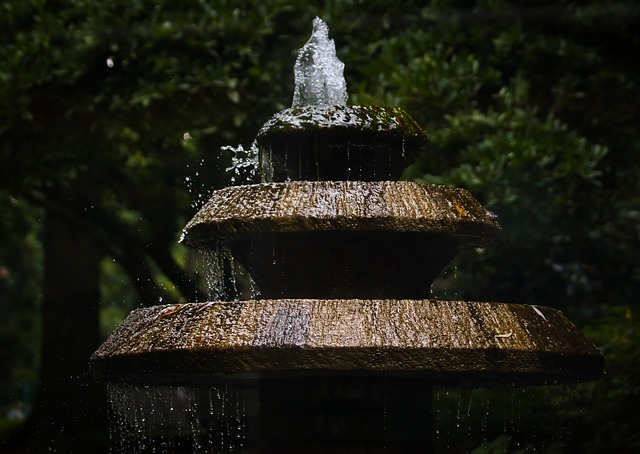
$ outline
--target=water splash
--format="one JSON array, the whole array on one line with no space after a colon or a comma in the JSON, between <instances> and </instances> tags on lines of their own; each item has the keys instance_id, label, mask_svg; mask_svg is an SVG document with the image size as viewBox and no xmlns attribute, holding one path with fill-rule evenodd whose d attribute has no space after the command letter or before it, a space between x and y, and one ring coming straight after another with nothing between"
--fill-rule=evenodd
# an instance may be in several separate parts
<instances>
[{"instance_id":1,"label":"water splash","mask_svg":"<svg viewBox=\"0 0 640 454\"><path fill-rule=\"evenodd\" d=\"M250 147L245 150L241 144L236 147L230 146L222 146L221 151L228 151L232 152L231 165L224 170L231 174L230 179L231 184L244 184L252 182L258 174L259 162L259 152L256 140L254 140Z\"/></svg>"},{"instance_id":2,"label":"water splash","mask_svg":"<svg viewBox=\"0 0 640 454\"><path fill-rule=\"evenodd\" d=\"M208 301L212 302L229 301L237 301L253 299L260 297L260 290L250 273L237 261L229 249L224 245L219 243L214 245L209 249L203 250L201 255L204 261L201 268L204 274L207 291Z\"/></svg>"},{"instance_id":3,"label":"water splash","mask_svg":"<svg viewBox=\"0 0 640 454\"><path fill-rule=\"evenodd\" d=\"M196 163L195 169L190 168L190 164L186 164L186 168L192 173L185 177L184 180L185 186L191 198L191 202L190 206L196 210L203 206L210 197L213 189L204 187L202 183L202 175L206 173L206 166L207 164L204 158Z\"/></svg>"},{"instance_id":4,"label":"water splash","mask_svg":"<svg viewBox=\"0 0 640 454\"><path fill-rule=\"evenodd\" d=\"M337 58L334 41L328 37L329 30L327 24L317 17L313 21L313 32L306 44L299 50L297 59L294 68L294 76L295 84L292 107L298 107L307 105L320 106L346 105L347 99L347 88L343 73L345 65Z\"/></svg>"}]
</instances>

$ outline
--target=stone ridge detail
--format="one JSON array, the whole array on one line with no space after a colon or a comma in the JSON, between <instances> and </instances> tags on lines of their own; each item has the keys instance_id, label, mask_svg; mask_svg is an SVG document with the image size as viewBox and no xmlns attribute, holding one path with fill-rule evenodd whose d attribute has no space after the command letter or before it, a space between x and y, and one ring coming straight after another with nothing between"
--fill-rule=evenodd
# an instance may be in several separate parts
<instances>
[{"instance_id":1,"label":"stone ridge detail","mask_svg":"<svg viewBox=\"0 0 640 454\"><path fill-rule=\"evenodd\" d=\"M560 311L547 307L500 303L432 300L349 300L281 299L237 302L154 306L133 311L92 357L94 367L108 369L110 375L130 375L134 370L162 379L176 373L197 376L203 374L336 373L376 372L414 374L455 382L479 384L555 382L595 379L602 375L603 359L599 352Z\"/></svg>"},{"instance_id":2,"label":"stone ridge detail","mask_svg":"<svg viewBox=\"0 0 640 454\"><path fill-rule=\"evenodd\" d=\"M489 243L499 234L500 228L493 214L485 209L464 189L399 181L370 182L348 181L298 181L286 183L269 183L225 188L214 192L213 196L185 227L183 241L190 246L199 247L219 238L237 237L256 233L279 232L356 231L381 231L439 233L466 236L476 244Z\"/></svg>"}]
</instances>

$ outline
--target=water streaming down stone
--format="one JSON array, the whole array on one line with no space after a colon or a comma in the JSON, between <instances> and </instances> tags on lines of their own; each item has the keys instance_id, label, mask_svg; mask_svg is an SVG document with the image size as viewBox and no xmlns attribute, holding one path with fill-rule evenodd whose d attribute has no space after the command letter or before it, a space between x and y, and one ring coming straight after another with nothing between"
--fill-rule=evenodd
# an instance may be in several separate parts
<instances>
[{"instance_id":1,"label":"water streaming down stone","mask_svg":"<svg viewBox=\"0 0 640 454\"><path fill-rule=\"evenodd\" d=\"M520 452L525 453L546 452L563 449L569 434L567 427L558 417L558 410L567 404L569 394L563 386L525 387L515 386L506 386L502 388L465 388L435 387L432 411L434 418L434 437L430 452L455 453L484 452Z\"/></svg>"},{"instance_id":2,"label":"water streaming down stone","mask_svg":"<svg viewBox=\"0 0 640 454\"><path fill-rule=\"evenodd\" d=\"M277 113L260 129L256 138L259 172L262 182L315 181L329 180L382 181L398 179L405 168L416 156L424 150L428 141L426 134L405 111L399 108L390 108L375 106L345 106L341 105L321 106L306 105L287 109Z\"/></svg>"},{"instance_id":3,"label":"water streaming down stone","mask_svg":"<svg viewBox=\"0 0 640 454\"><path fill-rule=\"evenodd\" d=\"M275 115L260 129L244 167L239 148L231 172L257 168L263 183L234 186L218 190L185 227L183 242L210 255L211 302L147 307L133 312L91 358L96 371L124 385L112 385L119 420L131 422L122 429L127 449L144 450L133 435L149 440L158 429L163 437L197 452L213 445L230 451L240 445L265 452L320 450L422 450L431 445L454 452L463 437L477 432L487 443L515 432L516 423L500 417L496 436L493 408L510 409L478 394L469 394L467 415L482 413L480 429L464 426L466 399L452 391L452 386L521 385L597 379L602 373L603 357L559 311L548 307L500 303L429 299L433 280L461 249L489 246L501 231L495 217L463 189L396 181L407 163L426 148L428 136L402 109L346 105L346 87L315 78L343 76L325 25L314 20L314 34L300 54L293 107ZM182 398L181 414L168 417L157 430L150 414ZM148 386L171 390L152 405L145 403L138 388ZM432 397L432 386L448 385Z\"/></svg>"},{"instance_id":4,"label":"water streaming down stone","mask_svg":"<svg viewBox=\"0 0 640 454\"><path fill-rule=\"evenodd\" d=\"M145 453L150 452L165 453L188 452L200 453L217 452L243 452L245 445L247 421L252 415L247 413L245 389L225 384L203 387L138 385L125 383L109 383L108 392L112 408L113 422L111 426L112 452L125 453Z\"/></svg>"}]
</instances>

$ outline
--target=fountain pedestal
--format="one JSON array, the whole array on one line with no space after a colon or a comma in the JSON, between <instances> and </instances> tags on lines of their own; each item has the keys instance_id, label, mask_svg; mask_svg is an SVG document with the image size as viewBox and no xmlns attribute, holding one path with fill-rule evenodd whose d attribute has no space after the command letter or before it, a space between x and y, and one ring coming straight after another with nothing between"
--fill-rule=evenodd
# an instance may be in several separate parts
<instances>
[{"instance_id":1,"label":"fountain pedestal","mask_svg":"<svg viewBox=\"0 0 640 454\"><path fill-rule=\"evenodd\" d=\"M423 452L431 443L432 416L430 412L432 393L429 383L422 378L373 375L369 376L343 376L285 377L262 380L259 384L261 423L259 447L265 452Z\"/></svg>"}]
</instances>

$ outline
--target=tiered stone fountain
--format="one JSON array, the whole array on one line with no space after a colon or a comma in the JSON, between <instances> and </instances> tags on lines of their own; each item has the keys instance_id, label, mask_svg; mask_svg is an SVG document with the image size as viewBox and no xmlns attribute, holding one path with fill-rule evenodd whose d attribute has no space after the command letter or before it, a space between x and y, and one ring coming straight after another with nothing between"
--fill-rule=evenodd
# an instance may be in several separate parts
<instances>
[{"instance_id":1,"label":"tiered stone fountain","mask_svg":"<svg viewBox=\"0 0 640 454\"><path fill-rule=\"evenodd\" d=\"M316 19L313 36L301 51L296 68L296 96L293 107L273 116L256 137L263 183L220 189L186 226L183 241L190 246L232 256L250 275L259 292L252 300L155 306L133 311L92 357L93 365L110 379L139 382L191 384L230 382L257 389L248 445L264 450L326 448L334 449L423 448L429 443L431 387L432 383L483 385L573 382L601 377L604 358L560 312L549 307L487 302L429 300L431 283L460 249L489 245L501 231L494 214L484 209L466 190L397 180L406 164L427 145L427 136L404 111L394 108L347 106L341 67L323 23Z\"/></svg>"}]
</instances>

